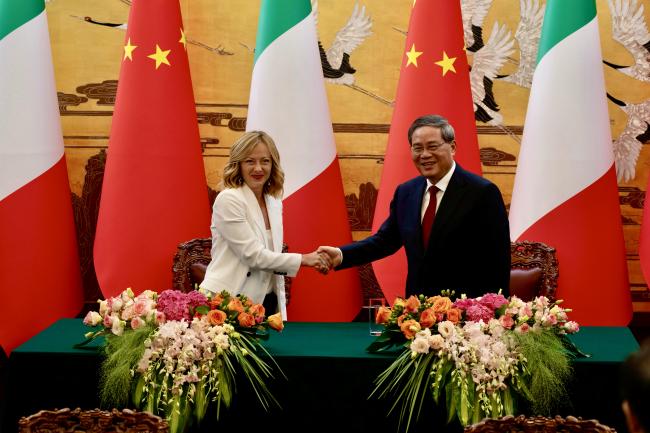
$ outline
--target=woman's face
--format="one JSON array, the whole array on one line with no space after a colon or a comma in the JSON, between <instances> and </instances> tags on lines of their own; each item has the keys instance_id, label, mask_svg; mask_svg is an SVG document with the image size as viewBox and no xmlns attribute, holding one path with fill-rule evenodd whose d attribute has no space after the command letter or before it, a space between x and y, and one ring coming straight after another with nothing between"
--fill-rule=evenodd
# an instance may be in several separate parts
<instances>
[{"instance_id":1,"label":"woman's face","mask_svg":"<svg viewBox=\"0 0 650 433\"><path fill-rule=\"evenodd\" d=\"M262 142L258 142L249 155L244 160L240 162L240 167L243 179L248 187L257 194L262 194L264 185L266 183L270 176L272 168L272 161L270 153L267 146Z\"/></svg>"}]
</instances>

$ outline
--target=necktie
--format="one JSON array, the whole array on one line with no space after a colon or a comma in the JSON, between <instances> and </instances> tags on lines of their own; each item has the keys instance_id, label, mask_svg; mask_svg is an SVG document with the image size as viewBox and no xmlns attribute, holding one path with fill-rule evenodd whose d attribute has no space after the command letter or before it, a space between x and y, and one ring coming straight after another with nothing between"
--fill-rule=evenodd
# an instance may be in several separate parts
<instances>
[{"instance_id":1,"label":"necktie","mask_svg":"<svg viewBox=\"0 0 650 433\"><path fill-rule=\"evenodd\" d=\"M428 242L434 221L437 202L436 194L439 189L433 184L428 190L429 198L429 202L422 221L422 229L423 243L425 250L428 246Z\"/></svg>"}]
</instances>

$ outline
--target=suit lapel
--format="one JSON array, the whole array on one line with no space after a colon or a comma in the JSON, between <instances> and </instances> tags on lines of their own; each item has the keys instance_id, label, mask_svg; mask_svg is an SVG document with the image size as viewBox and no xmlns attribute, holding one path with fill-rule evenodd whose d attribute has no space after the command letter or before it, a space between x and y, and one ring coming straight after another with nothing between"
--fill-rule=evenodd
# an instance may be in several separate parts
<instances>
[{"instance_id":1,"label":"suit lapel","mask_svg":"<svg viewBox=\"0 0 650 433\"><path fill-rule=\"evenodd\" d=\"M245 183L241 189L247 206L251 214L254 226L254 228L258 234L258 239L259 237L266 246L266 238L265 234L266 232L264 220L261 209L253 192Z\"/></svg>"},{"instance_id":2,"label":"suit lapel","mask_svg":"<svg viewBox=\"0 0 650 433\"><path fill-rule=\"evenodd\" d=\"M267 194L265 197L272 235L273 244L272 248L274 252L282 252L282 247L281 243L283 226L282 223L282 201Z\"/></svg>"},{"instance_id":3,"label":"suit lapel","mask_svg":"<svg viewBox=\"0 0 650 433\"><path fill-rule=\"evenodd\" d=\"M444 229L452 220L456 210L462 201L466 184L463 172L459 165L457 164L443 197L436 214L430 238L430 243L435 242L434 238L440 233L444 232Z\"/></svg>"},{"instance_id":4,"label":"suit lapel","mask_svg":"<svg viewBox=\"0 0 650 433\"><path fill-rule=\"evenodd\" d=\"M423 198L427 183L426 179L424 177L420 177L420 181L416 184L412 191L413 197L409 198L409 202L417 204L411 208L411 213L408 217L408 224L413 227L417 227L416 234L417 238L414 243L417 247L416 250L420 256L423 256L425 251L422 240L422 228L421 215Z\"/></svg>"}]
</instances>

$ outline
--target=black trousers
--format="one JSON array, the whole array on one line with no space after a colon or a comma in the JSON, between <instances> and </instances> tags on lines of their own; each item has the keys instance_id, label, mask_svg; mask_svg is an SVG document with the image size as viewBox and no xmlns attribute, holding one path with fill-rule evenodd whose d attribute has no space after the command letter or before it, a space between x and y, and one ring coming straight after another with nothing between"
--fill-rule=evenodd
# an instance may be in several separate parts
<instances>
[{"instance_id":1,"label":"black trousers","mask_svg":"<svg viewBox=\"0 0 650 433\"><path fill-rule=\"evenodd\" d=\"M267 317L278 312L278 300L277 296L274 291L266 295L264 299L262 304L265 310L265 314Z\"/></svg>"}]
</instances>

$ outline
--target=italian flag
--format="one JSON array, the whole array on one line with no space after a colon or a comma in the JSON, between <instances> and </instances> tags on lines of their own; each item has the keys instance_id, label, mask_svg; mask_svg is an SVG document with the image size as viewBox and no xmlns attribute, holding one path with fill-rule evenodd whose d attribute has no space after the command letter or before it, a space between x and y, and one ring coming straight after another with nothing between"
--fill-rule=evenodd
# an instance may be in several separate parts
<instances>
[{"instance_id":1,"label":"italian flag","mask_svg":"<svg viewBox=\"0 0 650 433\"><path fill-rule=\"evenodd\" d=\"M632 312L608 112L605 88L595 0L548 0L538 54L538 63L534 74L510 209L510 227L512 240L530 240L544 242L556 248L559 264L558 299L564 299L566 307L572 308L571 319L588 326L625 326L630 322Z\"/></svg>"},{"instance_id":2,"label":"italian flag","mask_svg":"<svg viewBox=\"0 0 650 433\"><path fill-rule=\"evenodd\" d=\"M61 317L74 317L80 311L83 297L72 208L52 63L46 13L43 0L0 0L0 264L0 345L8 352Z\"/></svg>"},{"instance_id":3,"label":"italian flag","mask_svg":"<svg viewBox=\"0 0 650 433\"><path fill-rule=\"evenodd\" d=\"M262 0L261 5L250 94L247 130L263 130L273 138L280 152L282 167L285 173L284 196L284 241L290 252L305 253L313 251L320 245L340 245L351 241L347 212L318 49L315 23L313 19L309 0ZM350 321L359 312L362 299L357 269L333 272L325 277L310 269L302 269L292 283L287 316L294 321Z\"/></svg>"}]
</instances>

